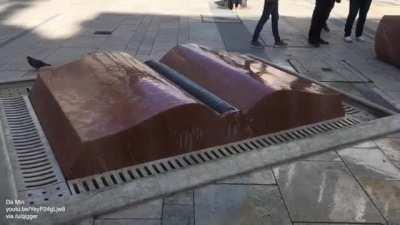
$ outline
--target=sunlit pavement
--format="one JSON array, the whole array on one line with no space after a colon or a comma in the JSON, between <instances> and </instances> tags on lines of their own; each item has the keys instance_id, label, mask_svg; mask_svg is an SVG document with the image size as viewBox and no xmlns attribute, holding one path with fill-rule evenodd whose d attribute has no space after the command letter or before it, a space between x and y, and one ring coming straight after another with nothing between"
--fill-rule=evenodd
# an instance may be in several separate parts
<instances>
[{"instance_id":1,"label":"sunlit pavement","mask_svg":"<svg viewBox=\"0 0 400 225\"><path fill-rule=\"evenodd\" d=\"M65 0L43 1L0 1L0 83L35 79L36 74L26 65L25 56L31 55L57 65L71 61L89 52L107 50L125 51L143 60L151 58L158 59L167 51L177 44L192 42L220 49L260 55L283 66L299 65L296 69L315 79L376 103L400 108L400 70L377 60L374 53L374 34L380 19L383 15L400 13L400 1L390 0L373 1L365 30L366 42L343 43L343 30L349 2L345 0L335 6L328 23L332 32L322 34L331 44L318 49L308 47L306 39L314 0L280 0L280 34L289 44L288 48L273 48L270 23L266 24L261 36L267 47L263 50L257 51L251 48L248 41L261 13L263 0L248 0L248 8L239 8L232 11L220 8L212 1L202 0L173 0L167 1L153 0L111 1L103 0L95 1ZM203 225L241 224L245 225L260 224L282 225L291 224L301 225L312 224L400 224L400 134L394 134L378 140L371 140L343 150L327 153L292 163L215 183L205 187L157 200L109 214L86 220L82 224L158 225L199 224ZM95 35L95 31L112 31L112 35ZM329 67L334 72L326 73L319 71L323 67Z\"/></svg>"}]
</instances>

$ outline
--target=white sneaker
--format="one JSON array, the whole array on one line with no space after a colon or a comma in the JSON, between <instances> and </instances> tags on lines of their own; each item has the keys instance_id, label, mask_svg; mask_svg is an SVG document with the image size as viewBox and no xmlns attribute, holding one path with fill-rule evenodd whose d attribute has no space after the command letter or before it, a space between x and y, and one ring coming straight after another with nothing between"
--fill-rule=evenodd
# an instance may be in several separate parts
<instances>
[{"instance_id":1,"label":"white sneaker","mask_svg":"<svg viewBox=\"0 0 400 225\"><path fill-rule=\"evenodd\" d=\"M356 40L360 42L365 42L365 38L363 36L359 36L355 38L357 39Z\"/></svg>"},{"instance_id":2,"label":"white sneaker","mask_svg":"<svg viewBox=\"0 0 400 225\"><path fill-rule=\"evenodd\" d=\"M351 43L353 41L351 37L352 36L345 36L344 39L345 42Z\"/></svg>"}]
</instances>

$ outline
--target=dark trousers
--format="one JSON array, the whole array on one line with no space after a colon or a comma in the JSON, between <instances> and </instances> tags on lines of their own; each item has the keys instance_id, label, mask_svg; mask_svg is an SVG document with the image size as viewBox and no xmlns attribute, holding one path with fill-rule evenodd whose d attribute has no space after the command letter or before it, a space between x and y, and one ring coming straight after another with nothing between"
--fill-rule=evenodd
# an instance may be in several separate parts
<instances>
[{"instance_id":1,"label":"dark trousers","mask_svg":"<svg viewBox=\"0 0 400 225\"><path fill-rule=\"evenodd\" d=\"M309 41L313 43L317 43L320 41L321 37L321 32L324 26L325 25L330 13L334 6L335 0L316 0L316 2L311 21L311 24L309 32Z\"/></svg>"},{"instance_id":2,"label":"dark trousers","mask_svg":"<svg viewBox=\"0 0 400 225\"><path fill-rule=\"evenodd\" d=\"M345 36L350 36L351 34L352 27L357 14L359 14L358 20L357 21L356 32L356 36L358 37L362 35L367 15L368 12L371 4L371 0L350 0L350 7L348 16L346 21L345 28Z\"/></svg>"},{"instance_id":3,"label":"dark trousers","mask_svg":"<svg viewBox=\"0 0 400 225\"><path fill-rule=\"evenodd\" d=\"M264 25L267 21L268 20L270 15L271 15L272 19L272 30L275 41L276 42L280 42L281 39L280 39L278 27L279 14L278 9L278 1L265 0L264 6L261 18L258 22L254 32L252 40L257 41L259 37L261 31Z\"/></svg>"}]
</instances>

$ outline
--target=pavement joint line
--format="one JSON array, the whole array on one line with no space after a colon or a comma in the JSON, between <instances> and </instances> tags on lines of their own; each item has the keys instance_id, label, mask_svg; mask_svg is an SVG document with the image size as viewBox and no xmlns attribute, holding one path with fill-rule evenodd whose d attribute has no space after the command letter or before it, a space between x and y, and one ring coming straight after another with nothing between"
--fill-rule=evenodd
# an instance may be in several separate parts
<instances>
[{"instance_id":1,"label":"pavement joint line","mask_svg":"<svg viewBox=\"0 0 400 225\"><path fill-rule=\"evenodd\" d=\"M163 225L164 215L164 211L166 203L165 202L165 198L162 199L161 212L160 219L160 221L161 219L160 224Z\"/></svg>"},{"instance_id":2,"label":"pavement joint line","mask_svg":"<svg viewBox=\"0 0 400 225\"><path fill-rule=\"evenodd\" d=\"M192 192L192 199L193 215L193 225L197 224L196 223L196 213L195 209L196 211L195 198L195 194L196 190L195 188Z\"/></svg>"},{"instance_id":3,"label":"pavement joint line","mask_svg":"<svg viewBox=\"0 0 400 225\"><path fill-rule=\"evenodd\" d=\"M338 154L338 156L342 161L344 165L350 174L360 187L364 193L371 202L372 204L378 212L379 214L383 219L387 225L390 224L388 220L381 211L379 207L377 206L375 202L366 190L358 178L353 172L350 168L350 167L340 154Z\"/></svg>"},{"instance_id":4,"label":"pavement joint line","mask_svg":"<svg viewBox=\"0 0 400 225\"><path fill-rule=\"evenodd\" d=\"M283 204L285 209L286 209L287 215L289 219L292 224L294 223L294 221L291 215L287 204L284 198L279 184L278 181L277 177L276 177L274 169L272 169L272 174L275 181L280 198Z\"/></svg>"},{"instance_id":5,"label":"pavement joint line","mask_svg":"<svg viewBox=\"0 0 400 225\"><path fill-rule=\"evenodd\" d=\"M5 41L1 43L0 44L0 48L2 48L12 42L32 32L39 27L55 19L61 15L62 14L56 14L48 18L36 25L31 28L28 29L24 31L20 32L12 37L9 38Z\"/></svg>"},{"instance_id":6,"label":"pavement joint line","mask_svg":"<svg viewBox=\"0 0 400 225\"><path fill-rule=\"evenodd\" d=\"M277 186L277 184L265 184L249 183L223 183L223 181L221 181L216 183L213 185L217 185L224 186L222 185L231 186L229 185L234 186Z\"/></svg>"}]
</instances>

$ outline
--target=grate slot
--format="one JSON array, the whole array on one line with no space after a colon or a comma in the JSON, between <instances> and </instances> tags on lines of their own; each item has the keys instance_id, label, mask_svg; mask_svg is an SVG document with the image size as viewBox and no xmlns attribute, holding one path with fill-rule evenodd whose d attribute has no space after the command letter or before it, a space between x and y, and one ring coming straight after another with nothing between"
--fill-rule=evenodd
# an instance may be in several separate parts
<instances>
[{"instance_id":1,"label":"grate slot","mask_svg":"<svg viewBox=\"0 0 400 225\"><path fill-rule=\"evenodd\" d=\"M172 163L173 162L168 160L168 162L167 160L168 164L172 169L173 170L174 170L178 167L176 166Z\"/></svg>"},{"instance_id":2,"label":"grate slot","mask_svg":"<svg viewBox=\"0 0 400 225\"><path fill-rule=\"evenodd\" d=\"M249 144L250 145L254 148L259 148L259 146L253 141L255 140L251 140L248 142Z\"/></svg>"},{"instance_id":3,"label":"grate slot","mask_svg":"<svg viewBox=\"0 0 400 225\"><path fill-rule=\"evenodd\" d=\"M116 177L115 178L114 174L110 174L110 176L108 177L110 177L113 184L118 184Z\"/></svg>"},{"instance_id":4,"label":"grate slot","mask_svg":"<svg viewBox=\"0 0 400 225\"><path fill-rule=\"evenodd\" d=\"M236 153L240 153L245 152L241 149L236 147L235 145L231 145L230 148L234 150Z\"/></svg>"},{"instance_id":5,"label":"grate slot","mask_svg":"<svg viewBox=\"0 0 400 225\"><path fill-rule=\"evenodd\" d=\"M193 165L196 163L194 162L193 161L193 160L187 157L183 156L182 158L184 162L185 161L188 165Z\"/></svg>"},{"instance_id":6,"label":"grate slot","mask_svg":"<svg viewBox=\"0 0 400 225\"><path fill-rule=\"evenodd\" d=\"M38 177L45 176L52 174L53 174L53 171L46 171L48 172L44 172L32 175L26 176L22 176L27 179L34 178Z\"/></svg>"},{"instance_id":7,"label":"grate slot","mask_svg":"<svg viewBox=\"0 0 400 225\"><path fill-rule=\"evenodd\" d=\"M224 157L221 155L222 154L214 150L209 151L212 153L210 154L212 154L217 158L219 158L217 159Z\"/></svg>"},{"instance_id":8,"label":"grate slot","mask_svg":"<svg viewBox=\"0 0 400 225\"><path fill-rule=\"evenodd\" d=\"M51 175L47 175L49 176L42 177L38 179L26 179L26 183L35 183L44 181L55 178L55 175L53 174Z\"/></svg>"},{"instance_id":9,"label":"grate slot","mask_svg":"<svg viewBox=\"0 0 400 225\"><path fill-rule=\"evenodd\" d=\"M237 153L232 150L227 146L225 147L224 146L225 153L226 151L229 155L233 155Z\"/></svg>"},{"instance_id":10,"label":"grate slot","mask_svg":"<svg viewBox=\"0 0 400 225\"><path fill-rule=\"evenodd\" d=\"M166 165L162 162L161 161L159 165L163 168L163 170L166 172L170 171L169 170Z\"/></svg>"},{"instance_id":11,"label":"grate slot","mask_svg":"<svg viewBox=\"0 0 400 225\"><path fill-rule=\"evenodd\" d=\"M174 165L177 165L177 168L183 168L190 165L191 164L187 164L186 161L180 158L178 159L179 158L175 159L176 164Z\"/></svg>"},{"instance_id":12,"label":"grate slot","mask_svg":"<svg viewBox=\"0 0 400 225\"><path fill-rule=\"evenodd\" d=\"M239 143L238 145L237 143L237 147L239 147L239 149L243 152L249 151L248 150L246 147Z\"/></svg>"},{"instance_id":13,"label":"grate slot","mask_svg":"<svg viewBox=\"0 0 400 225\"><path fill-rule=\"evenodd\" d=\"M35 155L34 157L25 157L18 160L20 162L37 162L35 161L41 159L45 159L47 160L46 154L43 154L43 151L42 154Z\"/></svg>"},{"instance_id":14,"label":"grate slot","mask_svg":"<svg viewBox=\"0 0 400 225\"><path fill-rule=\"evenodd\" d=\"M200 162L207 162L208 160L205 156L203 157L202 153L197 153L196 156L198 158L202 161Z\"/></svg>"},{"instance_id":15,"label":"grate slot","mask_svg":"<svg viewBox=\"0 0 400 225\"><path fill-rule=\"evenodd\" d=\"M52 170L52 167L51 166L40 168L36 170L21 171L21 172L23 175L26 174L32 174L45 171L50 170Z\"/></svg>"},{"instance_id":16,"label":"grate slot","mask_svg":"<svg viewBox=\"0 0 400 225\"><path fill-rule=\"evenodd\" d=\"M275 135L275 138L279 140L280 143L283 143L287 141L282 135Z\"/></svg>"},{"instance_id":17,"label":"grate slot","mask_svg":"<svg viewBox=\"0 0 400 225\"><path fill-rule=\"evenodd\" d=\"M118 174L119 178L123 181L122 182L126 183L127 181L127 180L122 172L119 172Z\"/></svg>"},{"instance_id":18,"label":"grate slot","mask_svg":"<svg viewBox=\"0 0 400 225\"><path fill-rule=\"evenodd\" d=\"M250 146L247 142L243 142L242 145L244 145L246 149L251 150L253 150L254 147Z\"/></svg>"},{"instance_id":19,"label":"grate slot","mask_svg":"<svg viewBox=\"0 0 400 225\"><path fill-rule=\"evenodd\" d=\"M55 179L53 180L49 180L45 182L41 183L38 183L34 185L28 185L27 183L26 188L35 188L48 185L51 184L55 183L58 181Z\"/></svg>"}]
</instances>

